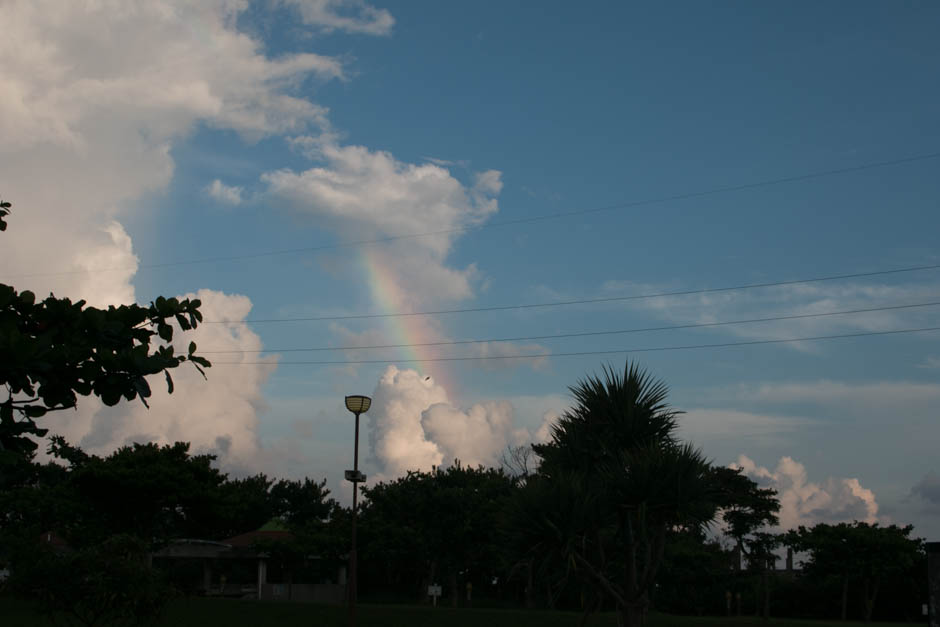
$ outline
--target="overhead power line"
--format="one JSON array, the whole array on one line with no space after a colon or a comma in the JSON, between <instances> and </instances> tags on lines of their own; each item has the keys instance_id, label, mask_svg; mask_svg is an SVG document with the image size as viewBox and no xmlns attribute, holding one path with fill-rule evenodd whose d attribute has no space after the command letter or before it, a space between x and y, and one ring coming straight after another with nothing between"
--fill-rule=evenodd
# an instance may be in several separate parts
<instances>
[{"instance_id":1,"label":"overhead power line","mask_svg":"<svg viewBox=\"0 0 940 627\"><path fill-rule=\"evenodd\" d=\"M408 348L440 346L467 345L473 344L530 341L567 338L587 337L661 331L725 326L754 323L817 318L823 317L908 309L938 306L940 301L923 303L896 305L816 313L798 314L715 322L699 323L615 330L594 331L496 338L377 345L247 350L199 350L200 354L236 354L338 351L379 349Z\"/></svg>"},{"instance_id":2,"label":"overhead power line","mask_svg":"<svg viewBox=\"0 0 940 627\"><path fill-rule=\"evenodd\" d=\"M435 358L380 359L363 360L260 362L211 362L215 365L339 365L405 363L476 361L534 359L581 356L605 355L718 348L803 342L850 338L904 334L939 331L940 327L925 327L921 328L826 335L796 338L761 340L643 348L628 348L612 350L530 354L524 355L474 356L441 357Z\"/></svg>"},{"instance_id":3,"label":"overhead power line","mask_svg":"<svg viewBox=\"0 0 940 627\"><path fill-rule=\"evenodd\" d=\"M518 304L410 312L397 312L279 318L261 318L241 320L208 320L203 322L210 324L249 323L263 323L351 320L471 313L529 309L638 300L667 297L694 295L803 284L906 273L940 269L940 264L933 264L894 269L834 275L800 279L735 285L731 286L641 294L623 296Z\"/></svg>"},{"instance_id":4,"label":"overhead power line","mask_svg":"<svg viewBox=\"0 0 940 627\"><path fill-rule=\"evenodd\" d=\"M336 243L243 254L147 264L142 264L134 268L124 267L21 274L7 277L13 279L47 276L60 276L102 272L122 272L145 269L152 269L253 259L377 244L424 237L532 223L665 203L797 182L940 158L940 152L929 153L835 169L824 170L742 184L722 186L701 190L625 202L590 208L565 211L491 222L478 225L467 225L433 231L402 234L363 240L350 240Z\"/></svg>"}]
</instances>

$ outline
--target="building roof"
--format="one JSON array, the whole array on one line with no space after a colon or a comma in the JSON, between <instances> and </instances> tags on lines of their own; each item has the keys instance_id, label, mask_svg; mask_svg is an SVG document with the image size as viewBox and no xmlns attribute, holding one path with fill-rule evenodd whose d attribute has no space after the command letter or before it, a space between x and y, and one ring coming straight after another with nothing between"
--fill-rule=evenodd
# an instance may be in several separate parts
<instances>
[{"instance_id":1,"label":"building roof","mask_svg":"<svg viewBox=\"0 0 940 627\"><path fill-rule=\"evenodd\" d=\"M247 547L260 542L266 542L271 541L280 542L292 540L294 536L291 532L284 530L257 530L242 534L223 540L223 543L236 547Z\"/></svg>"}]
</instances>

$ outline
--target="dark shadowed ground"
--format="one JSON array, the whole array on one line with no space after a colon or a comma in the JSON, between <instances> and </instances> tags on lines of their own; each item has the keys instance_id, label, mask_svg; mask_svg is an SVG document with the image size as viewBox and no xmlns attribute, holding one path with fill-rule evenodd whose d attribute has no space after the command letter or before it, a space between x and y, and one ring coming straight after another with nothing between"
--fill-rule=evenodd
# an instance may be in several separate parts
<instances>
[{"instance_id":1,"label":"dark shadowed ground","mask_svg":"<svg viewBox=\"0 0 940 627\"><path fill-rule=\"evenodd\" d=\"M271 602L189 599L173 601L168 607L161 625L178 627L253 627L259 625L277 625L281 627L345 627L348 623L345 607ZM575 627L578 623L580 614L567 612L419 607L415 606L363 604L358 607L358 624L364 627L532 627ZM715 617L700 618L652 614L648 627L717 627L721 625L736 627L847 627L865 624L851 622L772 619L768 622L754 617L731 618ZM28 603L0 598L0 623L5 627L44 627L51 624L40 617ZM617 620L611 612L593 616L588 624L599 627L613 627ZM882 627L900 627L906 623L873 623Z\"/></svg>"}]
</instances>

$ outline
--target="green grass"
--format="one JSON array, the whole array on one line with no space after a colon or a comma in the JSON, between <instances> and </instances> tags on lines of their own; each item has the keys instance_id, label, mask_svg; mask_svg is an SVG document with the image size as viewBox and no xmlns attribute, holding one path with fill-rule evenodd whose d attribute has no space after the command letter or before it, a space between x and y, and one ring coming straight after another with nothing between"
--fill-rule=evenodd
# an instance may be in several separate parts
<instances>
[{"instance_id":1,"label":"green grass","mask_svg":"<svg viewBox=\"0 0 940 627\"><path fill-rule=\"evenodd\" d=\"M250 627L272 625L279 627L344 627L348 624L346 607L294 603L221 600L194 598L173 601L167 608L162 625L177 627ZM392 605L361 604L358 609L358 625L365 627L546 627L567 627L578 625L580 614L569 612L481 609ZM846 627L865 623L776 619L766 622L752 617L732 618L703 618L652 614L648 627L717 627L723 625L734 627ZM4 627L44 627L51 624L40 618L29 603L0 598L0 624ZM609 612L591 617L589 625L600 627L614 627L617 618ZM900 627L905 623L878 623L879 627Z\"/></svg>"}]
</instances>

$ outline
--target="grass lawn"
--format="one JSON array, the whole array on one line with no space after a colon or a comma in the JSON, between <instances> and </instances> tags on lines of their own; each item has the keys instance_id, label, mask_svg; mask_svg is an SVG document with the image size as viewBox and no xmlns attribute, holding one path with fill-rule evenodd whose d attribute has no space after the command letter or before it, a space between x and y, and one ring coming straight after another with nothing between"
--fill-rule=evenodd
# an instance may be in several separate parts
<instances>
[{"instance_id":1,"label":"grass lawn","mask_svg":"<svg viewBox=\"0 0 940 627\"><path fill-rule=\"evenodd\" d=\"M173 601L167 608L162 624L168 627L250 627L272 625L279 627L345 627L347 623L346 607L292 603L222 600L193 598ZM567 612L482 609L363 604L358 607L358 624L364 627L543 627L566 627L578 625L580 614ZM865 623L772 619L769 623L752 617L732 618L701 618L654 614L650 618L649 627L716 627L724 624L733 627L846 627ZM0 624L4 627L43 627L50 624L41 619L28 603L0 598ZM616 618L611 612L593 616L588 625L603 627L616 626ZM901 627L905 623L878 623L879 627Z\"/></svg>"}]
</instances>

